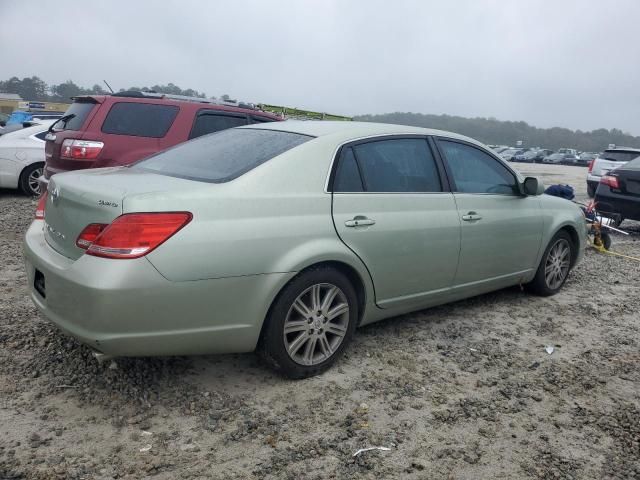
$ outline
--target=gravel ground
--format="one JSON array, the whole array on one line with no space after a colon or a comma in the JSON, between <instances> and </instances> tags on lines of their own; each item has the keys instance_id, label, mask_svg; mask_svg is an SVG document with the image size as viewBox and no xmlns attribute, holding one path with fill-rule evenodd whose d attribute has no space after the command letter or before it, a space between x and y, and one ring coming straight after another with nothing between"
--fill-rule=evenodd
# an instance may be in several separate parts
<instances>
[{"instance_id":1,"label":"gravel ground","mask_svg":"<svg viewBox=\"0 0 640 480\"><path fill-rule=\"evenodd\" d=\"M85 347L61 334L37 313L27 295L21 255L21 238L33 215L36 202L5 190L0 193L0 478L67 479L155 478L159 479L242 478L291 479L357 478L448 479L505 478L640 478L640 314L640 266L627 260L588 251L584 262L574 270L562 293L550 298L532 297L514 288L385 321L359 330L349 352L332 370L319 377L296 382L281 379L259 364L253 354L189 358L125 359L98 365ZM578 198L584 198L584 168L522 164L521 170L543 175L546 183L561 181L578 187ZM625 223L632 236L614 236L614 251L640 257L640 224ZM368 451L354 458L355 450L373 446L389 447L389 451ZM545 351L547 344L556 347L551 355Z\"/></svg>"}]
</instances>

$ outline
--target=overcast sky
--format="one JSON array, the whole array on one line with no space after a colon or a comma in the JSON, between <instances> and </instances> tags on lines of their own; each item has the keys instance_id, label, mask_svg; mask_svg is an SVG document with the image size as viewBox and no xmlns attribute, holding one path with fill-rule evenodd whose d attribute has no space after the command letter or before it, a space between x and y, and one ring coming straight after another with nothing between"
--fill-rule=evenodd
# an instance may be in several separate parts
<instances>
[{"instance_id":1,"label":"overcast sky","mask_svg":"<svg viewBox=\"0 0 640 480\"><path fill-rule=\"evenodd\" d=\"M115 89L172 82L183 88L192 88L217 96L226 93L241 100L276 104L340 114L386 113L396 111L490 117L506 120L522 120L539 127L561 126L575 129L618 128L640 136L640 0L538 0L404 1L400 0L246 1L242 0L198 1L119 1L56 0L53 4L48 1L0 0L0 78L37 75L50 84L71 79L84 87L107 80Z\"/></svg>"}]
</instances>

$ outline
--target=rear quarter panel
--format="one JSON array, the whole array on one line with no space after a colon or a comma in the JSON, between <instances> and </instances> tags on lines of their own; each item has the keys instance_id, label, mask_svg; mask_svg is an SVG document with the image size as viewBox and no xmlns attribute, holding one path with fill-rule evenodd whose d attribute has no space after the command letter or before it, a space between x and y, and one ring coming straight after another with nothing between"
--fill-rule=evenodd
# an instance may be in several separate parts
<instances>
[{"instance_id":1,"label":"rear quarter panel","mask_svg":"<svg viewBox=\"0 0 640 480\"><path fill-rule=\"evenodd\" d=\"M364 265L339 239L335 231L331 214L331 194L324 192L324 185L335 148L334 143L317 139L294 149L259 166L235 180L220 184L205 184L207 188L191 191L187 189L170 194L154 193L128 197L123 202L124 211L144 211L185 210L193 213L193 221L159 248L149 254L148 258L163 276L172 281L183 281L299 271L310 265L324 261L340 261L353 267L366 283L369 275ZM202 187L202 181L193 183Z\"/></svg>"}]
</instances>

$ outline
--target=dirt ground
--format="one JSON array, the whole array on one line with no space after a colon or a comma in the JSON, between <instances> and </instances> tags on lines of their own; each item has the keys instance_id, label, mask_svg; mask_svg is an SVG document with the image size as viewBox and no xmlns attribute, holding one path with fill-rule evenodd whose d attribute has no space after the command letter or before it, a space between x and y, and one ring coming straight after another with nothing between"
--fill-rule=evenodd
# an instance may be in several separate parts
<instances>
[{"instance_id":1,"label":"dirt ground","mask_svg":"<svg viewBox=\"0 0 640 480\"><path fill-rule=\"evenodd\" d=\"M0 191L0 478L69 479L155 478L160 479L289 479L362 478L366 479L591 478L640 478L640 264L590 251L572 274L562 293L550 298L533 297L515 288L392 319L359 330L346 356L323 376L297 382L284 380L262 366L253 354L183 358L123 359L98 365L85 347L64 336L37 313L27 294L20 245L36 203L11 191ZM585 168L548 165L516 165L524 172L542 175L546 183L567 182L578 189L578 198L585 199ZM626 222L630 237L615 235L612 250L640 257L640 224ZM353 457L358 448L385 446L389 451L368 451Z\"/></svg>"}]
</instances>

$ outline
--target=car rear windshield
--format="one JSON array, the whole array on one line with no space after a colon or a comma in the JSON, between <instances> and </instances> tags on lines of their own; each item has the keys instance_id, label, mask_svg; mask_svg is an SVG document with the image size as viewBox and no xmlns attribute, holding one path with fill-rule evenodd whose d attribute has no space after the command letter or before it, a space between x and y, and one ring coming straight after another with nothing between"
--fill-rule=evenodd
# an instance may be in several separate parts
<instances>
[{"instance_id":1,"label":"car rear windshield","mask_svg":"<svg viewBox=\"0 0 640 480\"><path fill-rule=\"evenodd\" d=\"M113 105L109 111L102 126L102 132L110 134L157 138L163 138L171 126L179 110L178 106L127 102L118 102Z\"/></svg>"},{"instance_id":2,"label":"car rear windshield","mask_svg":"<svg viewBox=\"0 0 640 480\"><path fill-rule=\"evenodd\" d=\"M134 167L153 172L186 179L216 183L226 182L238 177L265 162L312 139L311 136L288 132L269 130L240 128L226 130L196 138L136 163Z\"/></svg>"},{"instance_id":3,"label":"car rear windshield","mask_svg":"<svg viewBox=\"0 0 640 480\"><path fill-rule=\"evenodd\" d=\"M80 130L83 126L91 110L99 104L89 101L78 102L76 101L69 106L64 115L65 116L74 115L67 120L56 123L54 129L75 130L73 131Z\"/></svg>"},{"instance_id":4,"label":"car rear windshield","mask_svg":"<svg viewBox=\"0 0 640 480\"><path fill-rule=\"evenodd\" d=\"M612 161L625 162L632 160L640 156L640 152L628 151L606 151L599 155L599 159L600 158Z\"/></svg>"}]
</instances>

